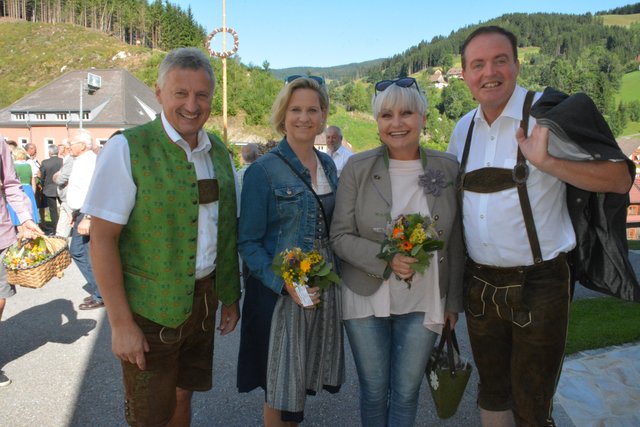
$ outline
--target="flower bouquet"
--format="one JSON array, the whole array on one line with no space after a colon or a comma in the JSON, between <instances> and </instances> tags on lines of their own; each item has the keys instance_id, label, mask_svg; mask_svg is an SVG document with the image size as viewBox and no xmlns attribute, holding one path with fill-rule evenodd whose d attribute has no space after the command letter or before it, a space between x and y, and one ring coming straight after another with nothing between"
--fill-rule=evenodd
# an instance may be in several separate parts
<instances>
[{"instance_id":1,"label":"flower bouquet","mask_svg":"<svg viewBox=\"0 0 640 427\"><path fill-rule=\"evenodd\" d=\"M385 237L382 243L380 253L376 256L388 262L383 275L384 279L388 279L391 275L391 271L390 263L396 254L413 257L419 260L415 263L411 264L411 269L422 274L429 265L434 251L443 248L444 242L438 239L438 235L435 225L435 221L430 217L418 213L416 214L399 215L396 219L389 223L385 232ZM411 287L411 278L403 280Z\"/></svg>"},{"instance_id":2,"label":"flower bouquet","mask_svg":"<svg viewBox=\"0 0 640 427\"><path fill-rule=\"evenodd\" d=\"M325 261L321 254L315 250L305 253L300 248L286 249L279 254L273 259L272 268L276 275L283 278L285 285L294 288L300 299L305 307L313 305L307 291L307 287L318 287L323 290L328 287L333 283L339 283L339 278L332 270L332 264Z\"/></svg>"},{"instance_id":3,"label":"flower bouquet","mask_svg":"<svg viewBox=\"0 0 640 427\"><path fill-rule=\"evenodd\" d=\"M70 257L66 239L59 237L38 237L34 239L21 239L8 248L3 260L8 276L8 283L33 288L40 288L54 276L61 277L65 268L70 264Z\"/></svg>"}]
</instances>

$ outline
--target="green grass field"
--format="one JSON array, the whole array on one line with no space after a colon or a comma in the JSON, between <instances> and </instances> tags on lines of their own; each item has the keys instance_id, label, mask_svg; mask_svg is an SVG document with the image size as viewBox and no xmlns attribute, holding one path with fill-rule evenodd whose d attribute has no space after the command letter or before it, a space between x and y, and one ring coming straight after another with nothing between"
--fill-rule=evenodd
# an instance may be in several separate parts
<instances>
[{"instance_id":1,"label":"green grass field","mask_svg":"<svg viewBox=\"0 0 640 427\"><path fill-rule=\"evenodd\" d=\"M377 126L370 113L348 113L343 107L339 106L335 112L330 116L328 125L335 125L341 128L344 136L347 140L353 146L354 152L358 152L377 147L380 143L377 134Z\"/></svg>"},{"instance_id":2,"label":"green grass field","mask_svg":"<svg viewBox=\"0 0 640 427\"><path fill-rule=\"evenodd\" d=\"M629 14L627 15L602 15L604 24L607 25L615 25L627 27L634 23L640 22L640 14Z\"/></svg>"},{"instance_id":3,"label":"green grass field","mask_svg":"<svg viewBox=\"0 0 640 427\"><path fill-rule=\"evenodd\" d=\"M640 71L637 70L633 72L625 74L622 78L621 87L619 91L616 95L616 101L617 103L621 101L628 102L640 99Z\"/></svg>"},{"instance_id":4,"label":"green grass field","mask_svg":"<svg viewBox=\"0 0 640 427\"><path fill-rule=\"evenodd\" d=\"M639 341L640 337L640 304L625 301L610 297L584 299L573 302L571 308L566 354L572 354L580 351Z\"/></svg>"}]
</instances>

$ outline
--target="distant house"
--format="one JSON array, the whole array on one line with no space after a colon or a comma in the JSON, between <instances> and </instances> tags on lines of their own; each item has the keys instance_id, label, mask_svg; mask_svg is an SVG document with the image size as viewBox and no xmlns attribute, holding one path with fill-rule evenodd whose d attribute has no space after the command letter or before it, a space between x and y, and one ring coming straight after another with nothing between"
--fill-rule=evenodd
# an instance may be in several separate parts
<instances>
[{"instance_id":1,"label":"distant house","mask_svg":"<svg viewBox=\"0 0 640 427\"><path fill-rule=\"evenodd\" d=\"M447 79L455 78L456 79L462 79L462 68L458 67L452 67L447 71L446 76Z\"/></svg>"},{"instance_id":2,"label":"distant house","mask_svg":"<svg viewBox=\"0 0 640 427\"><path fill-rule=\"evenodd\" d=\"M622 137L617 139L617 143L624 154L635 163L638 169L640 166L640 138L626 137Z\"/></svg>"},{"instance_id":3,"label":"distant house","mask_svg":"<svg viewBox=\"0 0 640 427\"><path fill-rule=\"evenodd\" d=\"M640 240L640 176L637 175L629 193L630 203L627 213L627 239L632 240Z\"/></svg>"},{"instance_id":4,"label":"distant house","mask_svg":"<svg viewBox=\"0 0 640 427\"><path fill-rule=\"evenodd\" d=\"M94 143L104 144L114 132L142 124L154 119L161 109L153 91L142 82L124 69L92 69L69 72L41 88L27 95L8 107L0 110L0 134L23 145L29 142L35 143L38 149L38 158L42 160L48 156L47 146L56 144L69 136L70 131L80 127L80 119L82 115L82 127L90 131L95 139ZM101 80L100 88L87 88L88 73L98 77L91 80L95 86L95 80Z\"/></svg>"},{"instance_id":5,"label":"distant house","mask_svg":"<svg viewBox=\"0 0 640 427\"><path fill-rule=\"evenodd\" d=\"M429 78L430 83L432 84L439 89L441 89L447 86L448 85L446 82L441 70L437 68L434 72Z\"/></svg>"}]
</instances>

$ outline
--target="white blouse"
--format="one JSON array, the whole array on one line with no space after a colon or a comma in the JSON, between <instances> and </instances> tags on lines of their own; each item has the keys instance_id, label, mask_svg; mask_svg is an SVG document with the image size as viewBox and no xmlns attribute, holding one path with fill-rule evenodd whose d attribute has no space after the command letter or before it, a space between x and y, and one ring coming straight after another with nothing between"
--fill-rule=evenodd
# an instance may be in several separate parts
<instances>
[{"instance_id":1,"label":"white blouse","mask_svg":"<svg viewBox=\"0 0 640 427\"><path fill-rule=\"evenodd\" d=\"M342 286L343 306L343 316L344 320L370 317L368 316L386 317L414 312L420 312L425 313L423 325L427 328L437 333L441 333L444 320L445 299L440 297L440 290L438 282L438 271L437 254L435 252L429 267L422 273L416 273L413 277L411 288L403 281L396 279L393 272L388 280L384 281L378 290L371 296L358 295L345 286ZM424 215L430 214L426 196L422 188L418 185L418 176L424 173L420 159L405 161L389 159L389 171L391 183L392 201L391 216L393 220L401 214L407 214L420 213Z\"/></svg>"}]
</instances>

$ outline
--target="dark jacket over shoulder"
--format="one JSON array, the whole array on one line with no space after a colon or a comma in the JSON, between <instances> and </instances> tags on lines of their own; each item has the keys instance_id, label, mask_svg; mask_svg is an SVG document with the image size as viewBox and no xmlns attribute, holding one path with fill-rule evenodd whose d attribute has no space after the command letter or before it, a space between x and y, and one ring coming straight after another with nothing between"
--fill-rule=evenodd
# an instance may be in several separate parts
<instances>
[{"instance_id":1,"label":"dark jacket over shoulder","mask_svg":"<svg viewBox=\"0 0 640 427\"><path fill-rule=\"evenodd\" d=\"M628 259L628 248L626 234L626 218L630 195L613 193L598 193L586 191L567 184L567 205L576 235L577 243L570 260L575 279L588 288L627 300L640 302L640 288L634 271ZM558 143L570 145L593 160L602 160L625 161L628 165L632 183L635 176L635 165L621 151L608 125L592 101L586 94L580 93L570 96L552 88L547 88L531 110L531 115L536 118L538 124L549 128Z\"/></svg>"}]
</instances>

